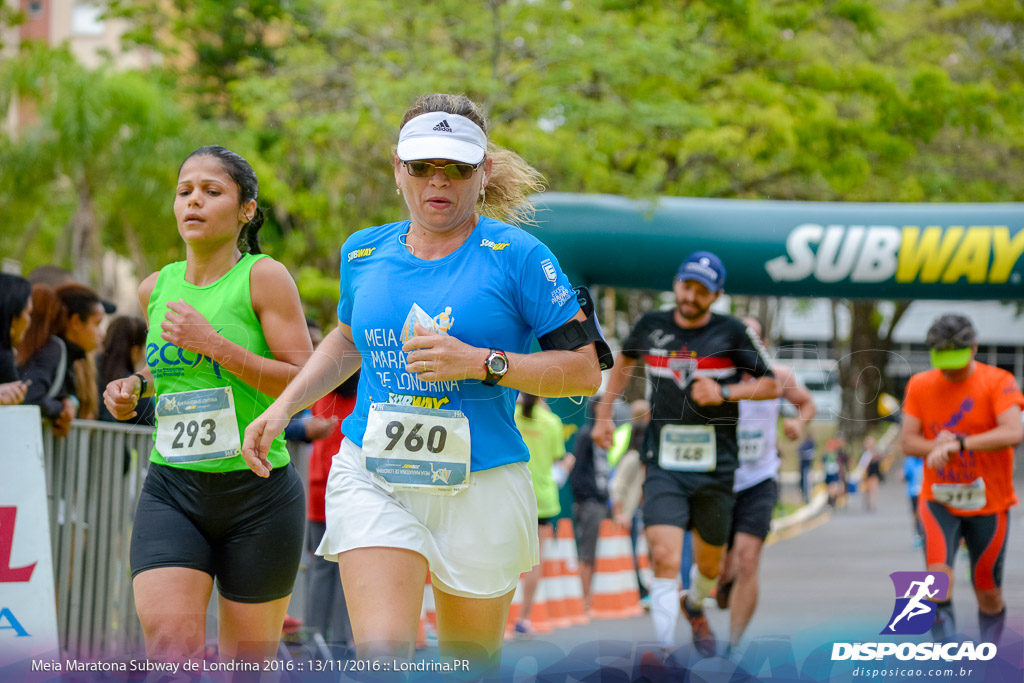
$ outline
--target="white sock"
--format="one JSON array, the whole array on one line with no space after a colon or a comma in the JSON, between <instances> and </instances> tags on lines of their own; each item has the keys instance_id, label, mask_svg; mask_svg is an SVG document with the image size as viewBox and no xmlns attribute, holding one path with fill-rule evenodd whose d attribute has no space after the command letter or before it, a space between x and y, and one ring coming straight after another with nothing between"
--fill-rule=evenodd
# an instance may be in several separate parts
<instances>
[{"instance_id":1,"label":"white sock","mask_svg":"<svg viewBox=\"0 0 1024 683\"><path fill-rule=\"evenodd\" d=\"M666 648L674 648L676 626L680 612L679 607L679 588L675 579L653 577L651 582L650 595L650 611L656 640Z\"/></svg>"},{"instance_id":2,"label":"white sock","mask_svg":"<svg viewBox=\"0 0 1024 683\"><path fill-rule=\"evenodd\" d=\"M703 600L710 595L711 590L717 585L717 579L705 577L698 569L696 564L693 564L691 572L691 586L687 594L687 606L695 611L702 610Z\"/></svg>"}]
</instances>

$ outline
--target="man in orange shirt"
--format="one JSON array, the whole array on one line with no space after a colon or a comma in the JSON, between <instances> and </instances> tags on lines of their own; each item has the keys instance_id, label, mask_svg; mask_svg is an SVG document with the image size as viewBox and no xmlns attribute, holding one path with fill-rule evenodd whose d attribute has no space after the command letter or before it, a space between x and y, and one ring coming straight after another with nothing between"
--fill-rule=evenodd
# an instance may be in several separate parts
<instances>
[{"instance_id":1,"label":"man in orange shirt","mask_svg":"<svg viewBox=\"0 0 1024 683\"><path fill-rule=\"evenodd\" d=\"M924 478L918 507L924 528L927 570L947 573L952 591L952 566L962 537L967 543L983 641L998 642L1006 612L1001 586L1008 534L1009 508L1018 503L1012 484L1014 447L1022 441L1021 409L1024 405L1024 397L1011 373L976 361L977 335L972 322L963 315L947 314L934 321L926 337L933 369L912 376L907 386L903 410L902 445L905 455L924 458ZM950 594L940 602L932 632L937 639L946 639L955 633Z\"/></svg>"}]
</instances>

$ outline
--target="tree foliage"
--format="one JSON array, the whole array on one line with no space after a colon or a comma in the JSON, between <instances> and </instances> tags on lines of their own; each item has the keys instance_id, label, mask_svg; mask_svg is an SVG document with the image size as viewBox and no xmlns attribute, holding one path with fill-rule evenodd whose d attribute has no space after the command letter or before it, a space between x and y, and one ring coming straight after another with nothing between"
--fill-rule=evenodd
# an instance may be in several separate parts
<instances>
[{"instance_id":1,"label":"tree foliage","mask_svg":"<svg viewBox=\"0 0 1024 683\"><path fill-rule=\"evenodd\" d=\"M252 0L240 3L172 3L138 0L121 5L142 27L135 35L175 57L167 67L194 97L201 113L218 97L225 108L218 120L265 163L264 181L287 258L320 266L337 262L332 250L352 230L393 217L397 210L389 161L402 111L420 94L431 91L463 91L488 108L496 141L516 149L543 171L555 190L646 196L667 195L855 201L1019 200L1024 96L1018 38L1024 24L1021 11L994 1L959 2L843 0L839 1L631 2L512 1L411 3L383 0L374 3Z\"/></svg>"},{"instance_id":2,"label":"tree foliage","mask_svg":"<svg viewBox=\"0 0 1024 683\"><path fill-rule=\"evenodd\" d=\"M186 137L184 119L171 90L140 72L87 71L64 49L53 50L28 43L17 57L0 63L0 91L7 99L2 103L4 110L16 97L21 108L36 112L15 136L0 138L0 187L0 210L11 224L22 228L0 232L0 249L30 264L55 262L70 267L82 281L98 282L102 248L109 247L133 257L139 269L153 266L176 252L177 236L167 218L171 202L176 160L180 161Z\"/></svg>"},{"instance_id":3,"label":"tree foliage","mask_svg":"<svg viewBox=\"0 0 1024 683\"><path fill-rule=\"evenodd\" d=\"M693 0L684 3L653 0L439 0L429 3L339 0L193 0L118 0L113 10L134 22L128 40L155 47L165 58L155 74L77 73L76 78L100 83L100 93L122 93L134 78L141 98L165 114L126 105L139 125L134 149L155 167L129 173L89 150L121 149L114 117L91 116L93 141L78 136L73 155L50 144L65 178L99 177L89 188L97 204L133 193L139 178L160 179L167 194L182 149L183 130L199 130L250 158L261 179L261 202L269 208L268 251L293 268L303 264L303 295L320 297L337 271L339 245L351 231L401 216L390 163L401 115L419 94L435 91L463 92L482 103L490 115L493 140L519 152L543 172L554 190L648 197L662 195L843 201L1019 201L1024 193L1024 61L1024 8L1001 0ZM7 200L24 223L60 224L79 208L73 193L59 192L41 208L25 209L39 198L26 188L24 196ZM121 249L123 225L103 211L103 239ZM56 97L41 105L52 135L63 128ZM170 221L154 189L146 200L149 218ZM28 164L26 147L3 142L14 164ZM150 261L160 262L166 243L141 244ZM179 105L193 123L168 125ZM160 153L141 153L150 142Z\"/></svg>"}]
</instances>

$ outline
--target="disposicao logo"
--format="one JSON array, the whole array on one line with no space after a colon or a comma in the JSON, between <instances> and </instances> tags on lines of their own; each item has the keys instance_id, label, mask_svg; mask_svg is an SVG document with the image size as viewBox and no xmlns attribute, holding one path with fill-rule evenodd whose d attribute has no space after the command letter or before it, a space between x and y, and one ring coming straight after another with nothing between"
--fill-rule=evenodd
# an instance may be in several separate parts
<instances>
[{"instance_id":1,"label":"disposicao logo","mask_svg":"<svg viewBox=\"0 0 1024 683\"><path fill-rule=\"evenodd\" d=\"M939 572L906 571L890 573L895 592L895 603L892 613L880 635L920 635L929 631L936 616L936 601L944 600L948 597L949 579L946 574ZM902 661L912 660L923 661L989 661L997 655L997 646L992 643L959 642L833 642L831 661L854 660L879 660L893 656Z\"/></svg>"},{"instance_id":2,"label":"disposicao logo","mask_svg":"<svg viewBox=\"0 0 1024 683\"><path fill-rule=\"evenodd\" d=\"M902 571L889 574L895 588L895 603L893 611L886 626L879 634L921 635L929 631L935 619L936 601L945 600L948 594L949 578L945 573L940 572Z\"/></svg>"}]
</instances>

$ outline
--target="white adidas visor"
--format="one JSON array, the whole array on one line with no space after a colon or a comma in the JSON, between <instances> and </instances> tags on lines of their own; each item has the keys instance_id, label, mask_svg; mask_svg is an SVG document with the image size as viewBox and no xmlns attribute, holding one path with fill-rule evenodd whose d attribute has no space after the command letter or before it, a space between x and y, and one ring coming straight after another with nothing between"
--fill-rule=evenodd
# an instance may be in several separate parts
<instances>
[{"instance_id":1,"label":"white adidas visor","mask_svg":"<svg viewBox=\"0 0 1024 683\"><path fill-rule=\"evenodd\" d=\"M486 154L487 139L483 129L471 120L460 115L441 112L431 112L414 117L401 128L397 149L397 157L403 161L442 159L474 165L479 164Z\"/></svg>"}]
</instances>

